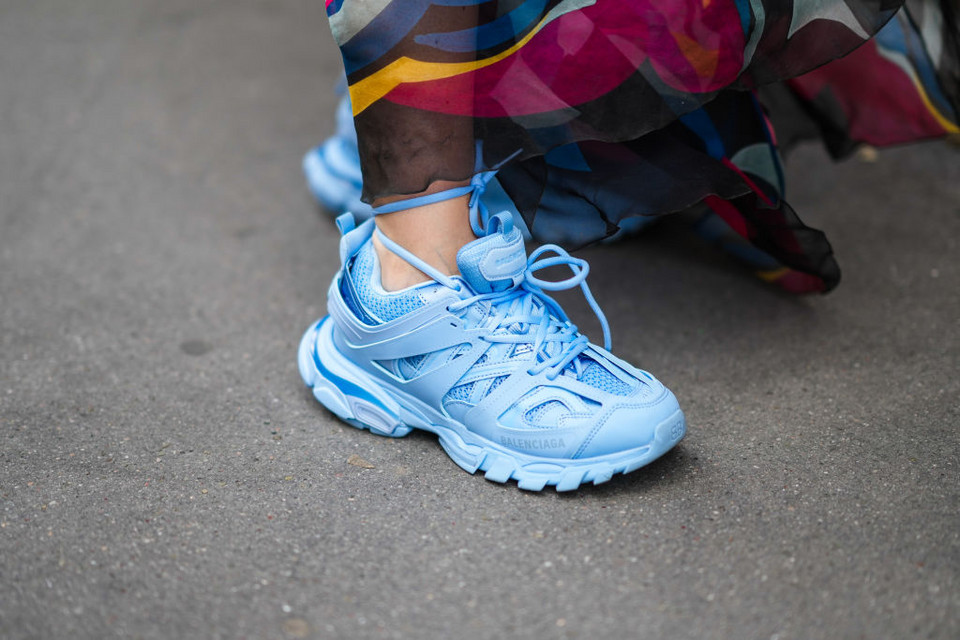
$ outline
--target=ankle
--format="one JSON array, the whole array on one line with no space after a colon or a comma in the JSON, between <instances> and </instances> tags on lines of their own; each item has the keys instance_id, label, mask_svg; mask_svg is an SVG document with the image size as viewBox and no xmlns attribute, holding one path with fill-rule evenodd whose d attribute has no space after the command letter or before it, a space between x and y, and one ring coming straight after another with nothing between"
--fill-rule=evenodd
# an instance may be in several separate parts
<instances>
[{"instance_id":1,"label":"ankle","mask_svg":"<svg viewBox=\"0 0 960 640\"><path fill-rule=\"evenodd\" d=\"M378 237L374 235L372 240L374 249L376 253L380 267L381 286L387 291L397 291L431 280L428 276L417 269L385 247Z\"/></svg>"},{"instance_id":2,"label":"ankle","mask_svg":"<svg viewBox=\"0 0 960 640\"><path fill-rule=\"evenodd\" d=\"M378 216L375 222L382 233L445 275L459 275L456 258L460 247L476 239L469 222L468 195L444 201ZM431 279L429 277L389 250L374 236L374 246L380 262L382 286L388 291L402 289Z\"/></svg>"}]
</instances>

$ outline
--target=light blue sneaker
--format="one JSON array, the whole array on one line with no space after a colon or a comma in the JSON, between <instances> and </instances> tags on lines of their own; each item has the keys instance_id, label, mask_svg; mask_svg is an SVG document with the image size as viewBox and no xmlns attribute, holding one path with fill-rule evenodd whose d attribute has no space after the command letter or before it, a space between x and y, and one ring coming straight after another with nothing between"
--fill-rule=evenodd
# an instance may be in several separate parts
<instances>
[{"instance_id":1,"label":"light blue sneaker","mask_svg":"<svg viewBox=\"0 0 960 640\"><path fill-rule=\"evenodd\" d=\"M340 247L342 266L328 292L328 314L303 335L298 358L301 375L318 400L342 420L381 435L401 437L415 428L435 433L452 460L469 472L484 471L486 479L503 483L513 478L521 489L538 491L550 484L560 491L574 490L587 481L598 485L618 473L628 473L660 457L685 435L685 420L674 395L652 376L609 354L609 329L585 282L589 265L553 245L542 246L527 257L522 237L508 213L499 213L480 225L475 202L470 214L478 239L464 246L456 256L461 276L449 277L432 268L376 230L372 219L356 227L349 213L337 220L343 234ZM579 285L603 326L607 350L589 343L554 300L543 293ZM380 269L371 238L375 232L384 246L433 279L429 282L396 292L385 292L380 283ZM547 282L534 276L539 269L566 264L575 275L561 282Z\"/></svg>"}]
</instances>

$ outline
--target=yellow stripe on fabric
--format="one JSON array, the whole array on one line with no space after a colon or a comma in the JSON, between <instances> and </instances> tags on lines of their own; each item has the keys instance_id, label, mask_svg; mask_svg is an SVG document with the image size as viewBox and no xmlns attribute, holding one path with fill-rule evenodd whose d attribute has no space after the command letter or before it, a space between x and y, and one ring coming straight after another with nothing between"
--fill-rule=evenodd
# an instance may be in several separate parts
<instances>
[{"instance_id":1,"label":"yellow stripe on fabric","mask_svg":"<svg viewBox=\"0 0 960 640\"><path fill-rule=\"evenodd\" d=\"M912 79L923 103L933 117L944 129L948 133L960 133L960 127L956 124L949 121L946 117L941 114L937 108L933 105L918 78L912 74Z\"/></svg>"},{"instance_id":2,"label":"yellow stripe on fabric","mask_svg":"<svg viewBox=\"0 0 960 640\"><path fill-rule=\"evenodd\" d=\"M776 269L763 271L757 271L755 272L757 276L766 282L771 283L777 280L793 270L787 267L781 267Z\"/></svg>"},{"instance_id":3,"label":"yellow stripe on fabric","mask_svg":"<svg viewBox=\"0 0 960 640\"><path fill-rule=\"evenodd\" d=\"M399 58L379 71L349 87L354 116L358 115L371 105L402 83L424 82L448 78L489 66L513 54L527 43L552 18L548 15L521 40L508 49L491 57L480 60L460 63L431 63L404 57Z\"/></svg>"},{"instance_id":4,"label":"yellow stripe on fabric","mask_svg":"<svg viewBox=\"0 0 960 640\"><path fill-rule=\"evenodd\" d=\"M934 119L942 126L946 133L960 133L957 124L951 122L939 112L930 100L913 65L907 56L901 53L885 49L875 43L875 48L878 55L895 65L912 81L923 104Z\"/></svg>"}]
</instances>

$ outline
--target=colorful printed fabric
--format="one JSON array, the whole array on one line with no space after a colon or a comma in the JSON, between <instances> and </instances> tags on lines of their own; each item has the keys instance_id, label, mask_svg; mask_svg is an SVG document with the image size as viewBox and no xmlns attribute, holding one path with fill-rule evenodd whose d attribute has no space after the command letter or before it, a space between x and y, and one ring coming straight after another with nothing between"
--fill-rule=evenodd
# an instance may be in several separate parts
<instances>
[{"instance_id":1,"label":"colorful printed fabric","mask_svg":"<svg viewBox=\"0 0 960 640\"><path fill-rule=\"evenodd\" d=\"M960 132L960 41L957 5L946 2L912 0L870 42L843 58L793 80L763 90L764 101L769 102L781 145L787 147L800 138L822 137L829 150L837 157L845 156L861 143L881 146L905 143Z\"/></svg>"},{"instance_id":2,"label":"colorful printed fabric","mask_svg":"<svg viewBox=\"0 0 960 640\"><path fill-rule=\"evenodd\" d=\"M771 259L767 273L789 280L791 290L827 291L838 282L839 272L824 234L805 226L782 199L782 176L773 131L751 89L797 76L846 54L873 37L901 6L896 0L332 0L326 4L332 30L343 54L358 136L366 199L421 191L435 180L461 180L510 159L499 179L535 233L560 229L568 245L584 244L614 233L623 218L696 209L708 212ZM842 59L770 92L769 102L794 110L806 103L822 106L806 115L805 132L816 126L842 132L848 140L895 141L939 135L956 127L958 53L955 16L932 3L919 3L913 14L903 13L868 46L856 52L886 86L886 93L871 93L849 81L850 70ZM884 100L892 115L874 118L873 100ZM924 40L939 32L939 50L923 49ZM893 69L904 82L888 82Z\"/></svg>"},{"instance_id":3,"label":"colorful printed fabric","mask_svg":"<svg viewBox=\"0 0 960 640\"><path fill-rule=\"evenodd\" d=\"M710 103L662 129L625 143L583 142L564 146L540 157L509 164L498 173L500 182L527 218L531 233L539 240L577 246L615 232L620 221L634 215L654 215L684 211L699 218L696 224L699 231L750 264L761 277L795 293L830 290L839 280L839 271L824 233L805 226L782 197L784 188L782 168L769 125L759 104L750 92L724 91Z\"/></svg>"}]
</instances>

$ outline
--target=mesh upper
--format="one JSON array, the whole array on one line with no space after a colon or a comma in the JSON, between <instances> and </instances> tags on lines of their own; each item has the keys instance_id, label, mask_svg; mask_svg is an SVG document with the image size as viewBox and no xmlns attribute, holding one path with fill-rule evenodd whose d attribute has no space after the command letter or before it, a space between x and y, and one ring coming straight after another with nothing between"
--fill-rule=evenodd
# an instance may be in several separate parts
<instances>
[{"instance_id":1,"label":"mesh upper","mask_svg":"<svg viewBox=\"0 0 960 640\"><path fill-rule=\"evenodd\" d=\"M525 416L526 420L532 424L538 426L553 427L553 424L547 425L543 425L539 424L544 415L553 410L565 410L567 406L557 400L551 400L541 404L527 412Z\"/></svg>"},{"instance_id":2,"label":"mesh upper","mask_svg":"<svg viewBox=\"0 0 960 640\"><path fill-rule=\"evenodd\" d=\"M427 354L421 354L416 356L412 356L405 359L406 361L411 367L416 368L420 365L425 358Z\"/></svg>"},{"instance_id":3,"label":"mesh upper","mask_svg":"<svg viewBox=\"0 0 960 640\"><path fill-rule=\"evenodd\" d=\"M445 396L444 400L460 400L465 402L468 401L473 389L475 383L473 382L451 388Z\"/></svg>"},{"instance_id":4,"label":"mesh upper","mask_svg":"<svg viewBox=\"0 0 960 640\"><path fill-rule=\"evenodd\" d=\"M350 270L356 294L365 310L380 320L386 322L399 318L421 307L425 304L422 294L425 286L396 292L385 292L378 282L380 274L372 243L368 242L359 250Z\"/></svg>"},{"instance_id":5,"label":"mesh upper","mask_svg":"<svg viewBox=\"0 0 960 640\"><path fill-rule=\"evenodd\" d=\"M487 390L486 395L490 394L494 391L506 380L508 376L504 375L505 376L500 376L494 379Z\"/></svg>"},{"instance_id":6,"label":"mesh upper","mask_svg":"<svg viewBox=\"0 0 960 640\"><path fill-rule=\"evenodd\" d=\"M363 308L364 314L354 309L358 316L370 315L383 322L391 321L422 307L425 303L423 293L430 285L397 292L385 292L380 284L380 271L372 243L366 243L360 248L350 268L350 273L358 302ZM581 355L579 359L583 366L580 381L603 392L619 395L628 395L634 387L621 380L591 358ZM505 353L499 355L483 354L477 361L477 365L518 358L529 358L533 345L529 343L520 343L510 347ZM397 363L401 375L408 379L417 375L427 353L402 359ZM567 408L561 402L551 401L542 404L527 412L526 417L534 425L549 412ZM476 382L453 386L444 397L445 402L455 400L469 403ZM492 393L509 377L500 374L493 379L484 395ZM470 343L452 348L451 360L470 348ZM517 334L524 332L525 327L515 323L501 329ZM493 308L483 310L484 319L493 313ZM566 370L567 375L573 375L573 366Z\"/></svg>"},{"instance_id":7,"label":"mesh upper","mask_svg":"<svg viewBox=\"0 0 960 640\"><path fill-rule=\"evenodd\" d=\"M603 391L617 395L628 395L631 390L631 386L625 383L609 372L605 367L592 361L588 362L579 380L588 385Z\"/></svg>"}]
</instances>

